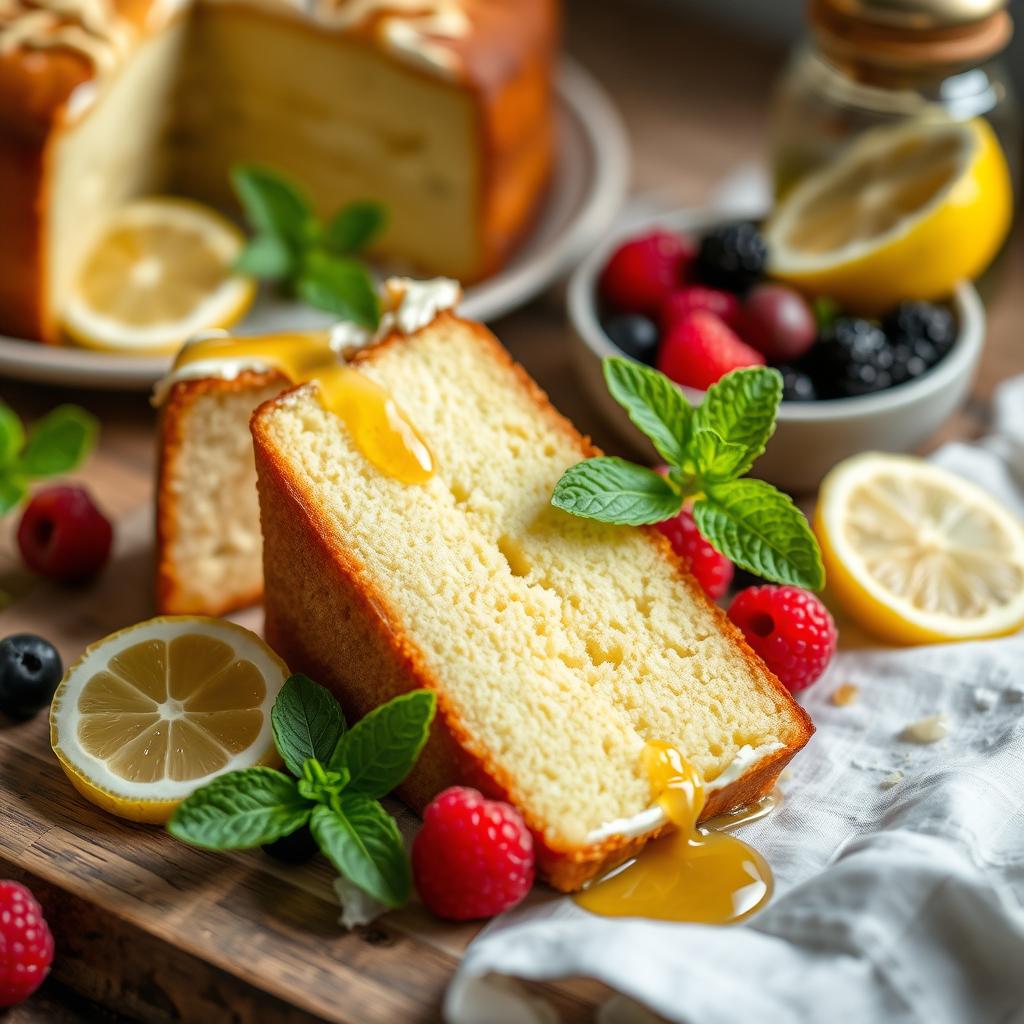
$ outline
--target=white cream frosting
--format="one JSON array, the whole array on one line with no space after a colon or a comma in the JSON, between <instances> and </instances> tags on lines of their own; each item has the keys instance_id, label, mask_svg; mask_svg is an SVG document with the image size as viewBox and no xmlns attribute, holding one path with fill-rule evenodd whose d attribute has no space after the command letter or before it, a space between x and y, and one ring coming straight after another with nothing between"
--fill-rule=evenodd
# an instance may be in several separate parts
<instances>
[{"instance_id":1,"label":"white cream frosting","mask_svg":"<svg viewBox=\"0 0 1024 1024\"><path fill-rule=\"evenodd\" d=\"M109 74L117 67L135 37L131 25L118 15L110 0L0 0L0 55L18 49L34 50L60 48L74 51L86 59L94 68L98 76Z\"/></svg>"},{"instance_id":2,"label":"white cream frosting","mask_svg":"<svg viewBox=\"0 0 1024 1024\"><path fill-rule=\"evenodd\" d=\"M330 344L341 358L392 333L411 334L431 323L439 313L456 308L463 294L457 281L445 278L427 280L393 277L385 280L381 287L382 315L378 328L373 331L349 321L338 322L330 331ZM155 385L151 403L158 406L165 401L172 387L181 380L210 379L234 380L245 371L264 372L274 369L273 364L250 354L201 360L176 366ZM211 338L231 337L225 330L203 332L187 342L185 348Z\"/></svg>"},{"instance_id":3,"label":"white cream frosting","mask_svg":"<svg viewBox=\"0 0 1024 1024\"><path fill-rule=\"evenodd\" d=\"M466 0L261 0L265 7L290 11L331 28L354 29L371 24L374 40L381 49L400 60L451 78L461 70L461 59L451 43L468 36L473 29ZM0 54L16 50L64 48L80 54L93 66L97 79L110 75L123 60L137 34L133 25L118 14L110 0L0 0ZM169 20L189 0L164 0L155 4L148 20L150 28Z\"/></svg>"},{"instance_id":4,"label":"white cream frosting","mask_svg":"<svg viewBox=\"0 0 1024 1024\"><path fill-rule=\"evenodd\" d=\"M596 844L617 836L632 838L651 832L665 824L668 819L660 806L654 806L629 817L612 820L591 831L586 838L586 845ZM705 792L711 793L724 788L743 776L751 767L786 745L775 740L755 747L746 744L740 748L730 764L713 780L705 784Z\"/></svg>"}]
</instances>

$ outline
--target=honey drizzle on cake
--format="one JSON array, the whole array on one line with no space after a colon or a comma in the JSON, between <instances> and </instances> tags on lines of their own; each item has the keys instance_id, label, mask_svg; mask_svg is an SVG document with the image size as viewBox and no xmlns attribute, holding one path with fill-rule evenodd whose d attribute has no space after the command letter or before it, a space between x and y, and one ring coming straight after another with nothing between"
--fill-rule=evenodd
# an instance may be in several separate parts
<instances>
[{"instance_id":1,"label":"honey drizzle on cake","mask_svg":"<svg viewBox=\"0 0 1024 1024\"><path fill-rule=\"evenodd\" d=\"M406 414L400 409L388 391L364 375L341 363L325 332L238 339L218 337L200 339L182 349L174 368L220 360L250 360L280 372L294 384L314 382L322 405L341 419L356 446L381 472L405 483L420 484L430 479L434 471L434 459L426 443Z\"/></svg>"},{"instance_id":2,"label":"honey drizzle on cake","mask_svg":"<svg viewBox=\"0 0 1024 1024\"><path fill-rule=\"evenodd\" d=\"M637 858L590 885L574 899L585 910L606 916L637 916L665 920L715 924L739 922L762 906L771 897L772 877L768 864L757 852L737 838L723 832L697 829L697 822L705 802L705 786L699 771L669 743L649 742L643 751L644 765L653 790L668 820L676 827L673 833L648 843Z\"/></svg>"}]
</instances>

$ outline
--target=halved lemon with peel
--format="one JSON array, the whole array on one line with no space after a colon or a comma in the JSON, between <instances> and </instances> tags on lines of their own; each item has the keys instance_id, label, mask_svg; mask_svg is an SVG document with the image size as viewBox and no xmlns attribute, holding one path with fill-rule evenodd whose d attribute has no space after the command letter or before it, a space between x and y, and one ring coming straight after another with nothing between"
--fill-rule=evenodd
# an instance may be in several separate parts
<instances>
[{"instance_id":1,"label":"halved lemon with peel","mask_svg":"<svg viewBox=\"0 0 1024 1024\"><path fill-rule=\"evenodd\" d=\"M766 227L770 274L809 293L826 296L859 313L881 313L902 300L934 300L948 296L958 282L978 277L996 255L1009 230L1013 205L1010 176L1001 145L988 123L981 119L965 122L924 119L868 132L831 163L801 182L781 203Z\"/></svg>"},{"instance_id":2,"label":"halved lemon with peel","mask_svg":"<svg viewBox=\"0 0 1024 1024\"><path fill-rule=\"evenodd\" d=\"M122 352L151 354L176 351L186 340L200 331L232 326L248 311L255 293L255 281L231 270L246 241L242 232L222 215L198 203L178 198L152 198L131 202L115 212L80 269L63 313L63 329L75 342L88 347Z\"/></svg>"},{"instance_id":3,"label":"halved lemon with peel","mask_svg":"<svg viewBox=\"0 0 1024 1024\"><path fill-rule=\"evenodd\" d=\"M252 766L280 764L272 736L271 707L288 675L287 667L257 635L226 620L184 616L155 618L114 633L86 649L81 658L69 668L53 699L50 715L51 745L70 781L84 797L113 814L136 821L164 823L184 798L219 774Z\"/></svg>"},{"instance_id":4,"label":"halved lemon with peel","mask_svg":"<svg viewBox=\"0 0 1024 1024\"><path fill-rule=\"evenodd\" d=\"M1024 523L988 492L962 477L915 457L868 453L840 462L823 480L814 521L832 594L859 624L884 639L900 644L930 643L977 639L1010 634L1024 626Z\"/></svg>"}]
</instances>

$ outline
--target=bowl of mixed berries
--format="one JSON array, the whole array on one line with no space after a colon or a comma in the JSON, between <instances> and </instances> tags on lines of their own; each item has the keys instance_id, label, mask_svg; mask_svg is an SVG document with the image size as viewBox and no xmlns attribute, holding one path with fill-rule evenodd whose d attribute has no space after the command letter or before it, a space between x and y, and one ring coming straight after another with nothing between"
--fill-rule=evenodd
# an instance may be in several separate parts
<instances>
[{"instance_id":1,"label":"bowl of mixed berries","mask_svg":"<svg viewBox=\"0 0 1024 1024\"><path fill-rule=\"evenodd\" d=\"M809 295L773 277L770 246L758 223L706 212L680 211L612 240L578 268L569 286L569 311L577 338L580 370L592 397L627 440L636 430L607 392L600 367L605 356L625 356L659 369L698 403L704 390L731 370L750 365L772 365L783 375L783 397L776 433L758 464L759 474L795 494L812 491L835 462L864 450L909 451L924 442L964 402L980 355L984 333L984 310L973 286L963 282L941 302L909 298L881 311L843 308L827 295Z\"/></svg>"}]
</instances>

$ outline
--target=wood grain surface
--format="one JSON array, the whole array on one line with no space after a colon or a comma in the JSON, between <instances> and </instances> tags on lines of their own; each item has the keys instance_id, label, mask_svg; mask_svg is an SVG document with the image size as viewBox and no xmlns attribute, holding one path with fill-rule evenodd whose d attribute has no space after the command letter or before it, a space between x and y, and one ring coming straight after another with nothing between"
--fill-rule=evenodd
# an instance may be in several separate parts
<instances>
[{"instance_id":1,"label":"wood grain surface","mask_svg":"<svg viewBox=\"0 0 1024 1024\"><path fill-rule=\"evenodd\" d=\"M50 751L41 717L26 725L0 724L0 876L23 878L38 894L59 939L54 975L36 998L0 1017L4 1024L56 1024L132 1020L246 1024L309 1021L397 1023L438 1020L443 990L475 928L442 925L415 907L388 916L377 926L347 935L340 930L328 866L318 861L299 869L281 867L260 853L220 855L185 848L155 829L121 822L94 809L72 792ZM582 0L569 6L568 48L601 78L624 112L635 149L635 187L679 206L701 203L739 162L757 158L765 146L765 112L782 54L671 15L645 0ZM67 399L94 409L104 422L100 449L80 474L118 526L115 560L95 587L59 592L22 573L14 553L10 522L0 524L0 586L19 595L16 603L0 614L0 634L29 629L55 640L66 658L75 658L89 641L152 614L150 591L153 414L144 396L64 392L0 380L0 396L30 418ZM561 294L557 289L496 325L496 332L569 416L605 446L615 443L575 383ZM1019 230L1002 268L1002 286L990 295L990 334L970 404L942 433L941 438L972 436L984 429L992 390L1000 380L1024 371L1024 344L1018 324L1024 322L1024 241ZM605 992L584 980L537 989L565 1021L589 1020Z\"/></svg>"}]
</instances>

